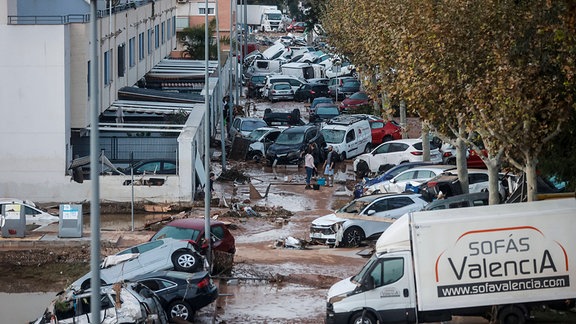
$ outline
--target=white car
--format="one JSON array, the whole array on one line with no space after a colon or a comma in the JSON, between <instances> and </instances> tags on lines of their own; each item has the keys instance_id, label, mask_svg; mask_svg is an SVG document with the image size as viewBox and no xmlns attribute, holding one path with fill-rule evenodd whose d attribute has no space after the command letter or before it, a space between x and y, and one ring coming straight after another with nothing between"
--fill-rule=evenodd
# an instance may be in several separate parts
<instances>
[{"instance_id":1,"label":"white car","mask_svg":"<svg viewBox=\"0 0 576 324\"><path fill-rule=\"evenodd\" d=\"M312 242L322 243L331 246L358 246L366 239L375 239L379 237L381 233L389 227L391 223L404 214L409 212L420 211L428 203L418 194L400 193L402 194L381 194L361 197L352 201L332 214L315 219L312 223L310 230L310 238Z\"/></svg>"},{"instance_id":2,"label":"white car","mask_svg":"<svg viewBox=\"0 0 576 324\"><path fill-rule=\"evenodd\" d=\"M363 154L357 157L354 161L353 166L354 170L359 177L363 177L371 173L376 173L388 165L396 165L407 162L418 162L423 161L422 139L401 139L386 142L378 146L369 153ZM442 155L438 149L431 145L430 150L430 162L435 163L442 163Z\"/></svg>"},{"instance_id":3,"label":"white car","mask_svg":"<svg viewBox=\"0 0 576 324\"><path fill-rule=\"evenodd\" d=\"M155 323L162 324L169 323L166 314L162 307L160 299L147 287L139 283L124 283L119 286L115 285L101 286L100 298L101 310L100 315L101 323ZM91 312L91 306L90 302L92 292L89 290L78 293L72 292L60 294L53 300L42 316L32 323L37 324L49 323L70 324L84 324L93 323Z\"/></svg>"},{"instance_id":4,"label":"white car","mask_svg":"<svg viewBox=\"0 0 576 324\"><path fill-rule=\"evenodd\" d=\"M129 248L111 256L106 257L100 266L100 275L102 284L109 284L128 279L144 274L156 271L167 270L173 269L177 271L193 272L203 266L203 259L191 242L184 240L178 240L170 238L166 238L148 242ZM83 290L90 288L91 273L89 272L71 284L69 288L74 291Z\"/></svg>"},{"instance_id":5,"label":"white car","mask_svg":"<svg viewBox=\"0 0 576 324\"><path fill-rule=\"evenodd\" d=\"M402 172L389 180L380 182L376 184L367 187L363 195L370 195L376 193L397 193L407 191L409 186L416 187L429 180L445 172L446 170L455 169L455 166L445 165L431 165L427 166L420 166Z\"/></svg>"},{"instance_id":6,"label":"white car","mask_svg":"<svg viewBox=\"0 0 576 324\"><path fill-rule=\"evenodd\" d=\"M288 127L280 126L282 127L261 127L253 131L248 135L247 139L253 142L249 145L248 150L246 157L247 160L252 160L259 161L263 158L268 147L273 143L283 130Z\"/></svg>"},{"instance_id":7,"label":"white car","mask_svg":"<svg viewBox=\"0 0 576 324\"><path fill-rule=\"evenodd\" d=\"M59 216L53 215L42 210L37 207L34 203L30 201L11 198L0 198L0 213L4 213L3 212L4 206L15 205L19 206L16 208L23 208L25 213L26 221L26 225L34 225L39 226L36 230L44 227L50 224L59 222ZM0 214L0 228L4 225L5 219L4 220L5 214Z\"/></svg>"}]
</instances>

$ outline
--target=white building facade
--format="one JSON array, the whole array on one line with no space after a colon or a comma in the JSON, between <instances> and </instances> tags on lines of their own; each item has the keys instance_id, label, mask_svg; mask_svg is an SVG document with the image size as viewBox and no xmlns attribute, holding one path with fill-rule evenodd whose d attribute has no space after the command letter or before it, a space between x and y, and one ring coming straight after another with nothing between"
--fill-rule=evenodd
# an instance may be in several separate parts
<instances>
[{"instance_id":1,"label":"white building facade","mask_svg":"<svg viewBox=\"0 0 576 324\"><path fill-rule=\"evenodd\" d=\"M0 197L24 198L39 202L74 202L86 200L90 197L91 181L73 182L68 167L72 158L71 138L75 134L84 133L90 128L90 98L89 88L90 52L90 0L56 0L46 1L24 0L0 0L0 73L3 77L0 81L0 149ZM100 114L117 101L119 88L135 85L149 71L176 48L176 0L119 0L112 9L106 7L106 1L98 1L98 52ZM192 199L195 182L191 171L186 175L166 177L164 187L147 193L148 187L136 188L136 198L158 201L179 201ZM185 128L186 135L180 141L180 164L192 165L197 151L204 152L198 136L188 132L203 128L203 112L195 112L194 120L189 120ZM130 200L131 187L118 185L125 180L118 177L101 177L101 195L102 200L123 201Z\"/></svg>"}]
</instances>

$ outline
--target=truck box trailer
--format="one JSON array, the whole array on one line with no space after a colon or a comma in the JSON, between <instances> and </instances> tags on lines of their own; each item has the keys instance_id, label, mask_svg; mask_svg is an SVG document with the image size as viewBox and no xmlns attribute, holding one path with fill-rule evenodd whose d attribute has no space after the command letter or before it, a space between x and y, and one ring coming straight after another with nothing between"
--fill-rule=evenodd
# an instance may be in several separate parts
<instances>
[{"instance_id":1,"label":"truck box trailer","mask_svg":"<svg viewBox=\"0 0 576 324\"><path fill-rule=\"evenodd\" d=\"M332 286L328 292L327 323L390 323L417 323L447 321L456 315L482 316L504 324L525 323L534 307L545 305L554 308L573 307L576 296L576 198L418 212L406 214L393 223L381 236L376 244L376 252L356 276L341 281Z\"/></svg>"}]
</instances>

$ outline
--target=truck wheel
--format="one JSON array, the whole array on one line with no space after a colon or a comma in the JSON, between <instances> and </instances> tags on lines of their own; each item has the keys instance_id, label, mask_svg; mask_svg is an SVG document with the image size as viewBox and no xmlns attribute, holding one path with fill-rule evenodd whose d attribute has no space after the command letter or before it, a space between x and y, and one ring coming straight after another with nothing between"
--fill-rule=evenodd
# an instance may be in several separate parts
<instances>
[{"instance_id":1,"label":"truck wheel","mask_svg":"<svg viewBox=\"0 0 576 324\"><path fill-rule=\"evenodd\" d=\"M526 320L526 319L523 312L520 308L513 306L507 306L503 308L499 312L498 316L498 320L500 324L525 324Z\"/></svg>"},{"instance_id":2,"label":"truck wheel","mask_svg":"<svg viewBox=\"0 0 576 324\"><path fill-rule=\"evenodd\" d=\"M342 242L343 246L346 247L358 247L365 238L365 237L364 233L362 229L358 227L351 227L347 229L346 229L343 235Z\"/></svg>"},{"instance_id":3,"label":"truck wheel","mask_svg":"<svg viewBox=\"0 0 576 324\"><path fill-rule=\"evenodd\" d=\"M371 313L365 312L359 312L355 314L354 314L351 319L350 324L376 324L376 321L374 317Z\"/></svg>"}]
</instances>

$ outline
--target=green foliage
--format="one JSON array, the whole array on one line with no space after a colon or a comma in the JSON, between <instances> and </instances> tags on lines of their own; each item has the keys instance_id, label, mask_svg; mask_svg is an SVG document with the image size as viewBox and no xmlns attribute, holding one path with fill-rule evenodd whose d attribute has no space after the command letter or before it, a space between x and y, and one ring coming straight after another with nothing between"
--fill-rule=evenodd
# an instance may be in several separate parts
<instances>
[{"instance_id":1,"label":"green foliage","mask_svg":"<svg viewBox=\"0 0 576 324\"><path fill-rule=\"evenodd\" d=\"M205 57L205 27L204 24L186 28L177 34L184 46L185 57L195 60L203 60ZM214 19L209 21L208 31L209 37L209 59L213 60L217 59L217 45L214 40L216 24L216 20Z\"/></svg>"}]
</instances>

